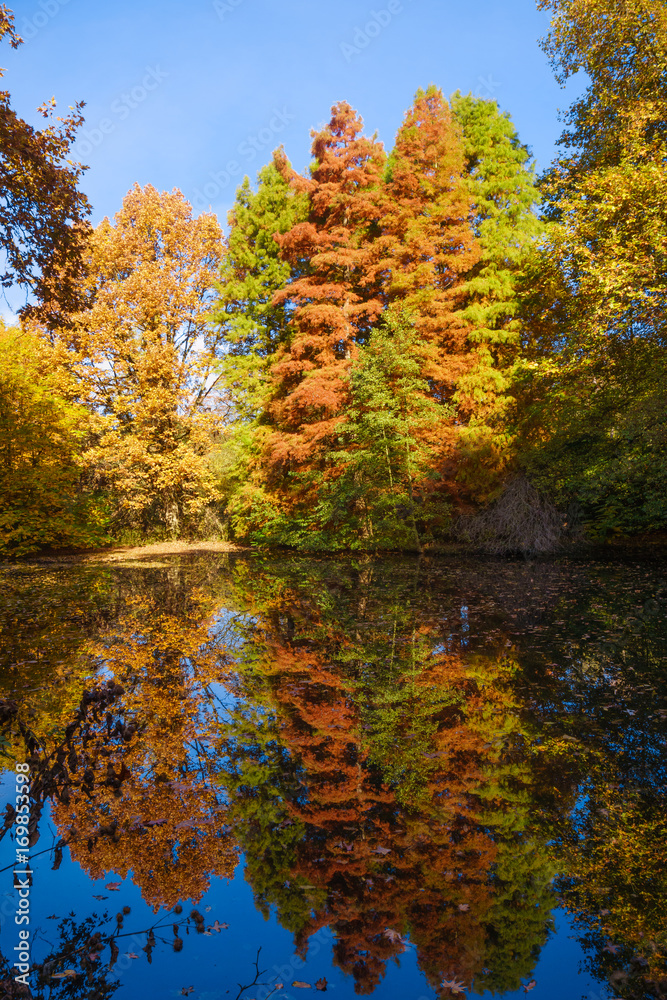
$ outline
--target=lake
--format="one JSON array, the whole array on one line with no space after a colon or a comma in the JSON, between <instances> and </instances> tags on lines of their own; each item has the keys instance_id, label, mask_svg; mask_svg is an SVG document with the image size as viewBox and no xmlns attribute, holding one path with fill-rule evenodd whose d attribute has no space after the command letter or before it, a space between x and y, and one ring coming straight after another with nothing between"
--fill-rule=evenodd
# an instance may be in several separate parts
<instances>
[{"instance_id":1,"label":"lake","mask_svg":"<svg viewBox=\"0 0 667 1000\"><path fill-rule=\"evenodd\" d=\"M384 1000L471 996L557 1000L667 997L667 565L660 561L509 561L466 558L309 558L280 554L199 552L118 563L47 563L1 568L0 703L2 767L0 984L8 997L134 1000L190 996L195 1000L293 1000L328 993L336 1000L362 995Z\"/></svg>"}]
</instances>

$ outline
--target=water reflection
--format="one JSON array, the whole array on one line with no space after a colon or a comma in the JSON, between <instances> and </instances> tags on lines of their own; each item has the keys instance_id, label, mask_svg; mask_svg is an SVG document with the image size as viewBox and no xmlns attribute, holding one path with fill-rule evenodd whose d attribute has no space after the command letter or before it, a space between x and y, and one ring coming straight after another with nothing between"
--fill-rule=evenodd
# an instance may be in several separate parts
<instances>
[{"instance_id":1,"label":"water reflection","mask_svg":"<svg viewBox=\"0 0 667 1000\"><path fill-rule=\"evenodd\" d=\"M95 880L110 872L133 881L156 914L155 928L142 931L142 947L181 950L187 931L216 935L196 906L214 879L231 878L241 850L257 906L290 931L303 958L323 927L333 931L333 966L349 976L358 994L371 994L408 948L436 994L530 991L541 949L552 931L552 911L560 902L572 912L594 976L618 997L667 997L665 762L665 586L658 567L541 564L283 560L199 556L152 567L7 574L5 622L7 665L1 679L6 754L33 765L32 852L40 851L41 809L50 801L57 834L54 865L67 847L72 860ZM125 915L106 920L82 912L61 925L60 941L35 971L33 994L111 997ZM65 966L78 975L52 980Z\"/></svg>"}]
</instances>

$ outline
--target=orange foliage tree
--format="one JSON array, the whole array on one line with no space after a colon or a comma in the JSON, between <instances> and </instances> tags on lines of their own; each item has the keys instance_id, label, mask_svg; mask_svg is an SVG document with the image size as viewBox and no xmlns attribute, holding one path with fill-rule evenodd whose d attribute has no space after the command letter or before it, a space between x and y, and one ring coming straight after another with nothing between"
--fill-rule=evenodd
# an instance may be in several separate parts
<instances>
[{"instance_id":1,"label":"orange foliage tree","mask_svg":"<svg viewBox=\"0 0 667 1000\"><path fill-rule=\"evenodd\" d=\"M312 151L316 161L309 180L294 174L279 154L277 164L290 175L294 185L310 194L310 214L308 220L294 226L287 234L275 236L287 261L294 264L305 258L309 263L309 269L276 294L275 301L288 301L293 307L292 334L288 350L276 357L273 367L276 388L269 409L277 428L270 445L270 462L294 468L305 462L316 460L333 437L347 399L346 376L358 343L364 340L383 309L379 276L373 266L379 214L378 191L386 156L380 143L361 135L362 121L349 105L343 102L334 106L329 126L314 135Z\"/></svg>"},{"instance_id":2,"label":"orange foliage tree","mask_svg":"<svg viewBox=\"0 0 667 1000\"><path fill-rule=\"evenodd\" d=\"M432 86L426 92L419 90L398 132L388 168L386 212L381 221L383 247L387 266L386 291L388 303L399 304L413 316L417 332L430 348L424 374L431 380L434 396L443 402L451 400L460 375L468 370L470 364L469 329L459 313L463 302L463 279L477 261L479 255L470 224L471 202L463 177L464 155L462 143L450 109L441 92Z\"/></svg>"},{"instance_id":3,"label":"orange foliage tree","mask_svg":"<svg viewBox=\"0 0 667 1000\"><path fill-rule=\"evenodd\" d=\"M6 288L15 283L34 293L40 302L25 304L23 314L38 314L42 320L52 323L62 318L62 310L69 311L80 301L82 265L82 252L89 227L86 218L90 212L90 204L78 186L84 167L68 158L78 130L83 121L82 104L77 104L67 116L41 130L34 129L11 108L10 94L3 90L0 94L0 248L4 256L0 284ZM23 41L15 32L13 14L3 3L0 7L0 40L7 38L14 49ZM44 119L52 118L55 108L55 98L50 98L38 110Z\"/></svg>"},{"instance_id":4,"label":"orange foliage tree","mask_svg":"<svg viewBox=\"0 0 667 1000\"><path fill-rule=\"evenodd\" d=\"M286 181L309 200L308 218L274 237L292 274L272 299L291 317L286 337L271 356L269 367L273 387L256 427L251 477L231 505L236 527L278 540L319 547L318 534L328 535L327 509L333 507L369 540L374 534L367 493L375 492L389 533L397 539L404 533L392 510L407 505L412 511L412 542L421 545L414 514L413 472L403 475L389 453L410 450L420 488L456 490L451 460L457 437L456 388L472 359L468 325L463 319L464 279L479 257L470 222L470 198L463 177L465 163L460 134L441 92L433 87L418 93L397 136L395 149L389 158L375 137L363 137L361 118L344 101L333 107L330 123L313 137L314 164L308 177L295 173L280 150L273 161ZM379 478L359 424L360 412L385 411L397 379L406 375L420 388L412 394L416 411L398 415L401 440L386 444ZM364 363L365 351L387 359L382 372ZM414 336L393 336L406 324L414 326Z\"/></svg>"}]
</instances>

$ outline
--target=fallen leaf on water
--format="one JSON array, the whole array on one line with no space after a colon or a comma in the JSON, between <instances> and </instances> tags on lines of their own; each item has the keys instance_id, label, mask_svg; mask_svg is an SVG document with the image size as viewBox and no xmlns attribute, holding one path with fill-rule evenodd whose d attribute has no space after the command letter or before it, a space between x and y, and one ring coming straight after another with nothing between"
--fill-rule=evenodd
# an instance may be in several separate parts
<instances>
[{"instance_id":1,"label":"fallen leaf on water","mask_svg":"<svg viewBox=\"0 0 667 1000\"><path fill-rule=\"evenodd\" d=\"M186 996L194 992L194 988L195 987L192 986L188 987L183 987L181 991L181 995Z\"/></svg>"},{"instance_id":2,"label":"fallen leaf on water","mask_svg":"<svg viewBox=\"0 0 667 1000\"><path fill-rule=\"evenodd\" d=\"M106 884L105 887L108 890L115 891L119 891L121 884L121 882L113 882Z\"/></svg>"},{"instance_id":3,"label":"fallen leaf on water","mask_svg":"<svg viewBox=\"0 0 667 1000\"><path fill-rule=\"evenodd\" d=\"M126 956L132 959L137 959L139 956L136 954L132 952L128 952Z\"/></svg>"},{"instance_id":4,"label":"fallen leaf on water","mask_svg":"<svg viewBox=\"0 0 667 1000\"><path fill-rule=\"evenodd\" d=\"M528 984L523 987L525 993L535 988L536 984L537 985L535 980L531 980Z\"/></svg>"},{"instance_id":5,"label":"fallen leaf on water","mask_svg":"<svg viewBox=\"0 0 667 1000\"><path fill-rule=\"evenodd\" d=\"M47 919L58 919L56 914L47 917Z\"/></svg>"},{"instance_id":6,"label":"fallen leaf on water","mask_svg":"<svg viewBox=\"0 0 667 1000\"><path fill-rule=\"evenodd\" d=\"M617 954L620 949L619 945L612 944L608 944L604 946L603 950L608 952L613 955Z\"/></svg>"},{"instance_id":7,"label":"fallen leaf on water","mask_svg":"<svg viewBox=\"0 0 667 1000\"><path fill-rule=\"evenodd\" d=\"M61 979L64 978L73 978L77 976L76 970L69 969L62 972L54 973L51 978Z\"/></svg>"},{"instance_id":8,"label":"fallen leaf on water","mask_svg":"<svg viewBox=\"0 0 667 1000\"><path fill-rule=\"evenodd\" d=\"M459 911L464 912L468 911L470 907L469 908L469 904L459 904L458 907Z\"/></svg>"},{"instance_id":9,"label":"fallen leaf on water","mask_svg":"<svg viewBox=\"0 0 667 1000\"><path fill-rule=\"evenodd\" d=\"M205 908L205 912L210 912L212 908L211 906L206 906Z\"/></svg>"},{"instance_id":10,"label":"fallen leaf on water","mask_svg":"<svg viewBox=\"0 0 667 1000\"><path fill-rule=\"evenodd\" d=\"M108 899L108 896L102 895L94 895L93 898L97 900L102 901Z\"/></svg>"},{"instance_id":11,"label":"fallen leaf on water","mask_svg":"<svg viewBox=\"0 0 667 1000\"><path fill-rule=\"evenodd\" d=\"M381 854L382 855L386 855L390 853L391 853L391 849L387 849L386 847L379 846L375 848L375 853Z\"/></svg>"},{"instance_id":12,"label":"fallen leaf on water","mask_svg":"<svg viewBox=\"0 0 667 1000\"><path fill-rule=\"evenodd\" d=\"M217 919L211 927L212 930L219 932L223 929L227 929L229 924L223 923L221 925Z\"/></svg>"},{"instance_id":13,"label":"fallen leaf on water","mask_svg":"<svg viewBox=\"0 0 667 1000\"><path fill-rule=\"evenodd\" d=\"M450 981L443 981L443 987L448 988L451 992L456 993L462 993L467 992L463 982L460 982L454 979Z\"/></svg>"},{"instance_id":14,"label":"fallen leaf on water","mask_svg":"<svg viewBox=\"0 0 667 1000\"><path fill-rule=\"evenodd\" d=\"M305 982L299 981L293 981L292 987L297 988L310 989L312 988L311 984Z\"/></svg>"},{"instance_id":15,"label":"fallen leaf on water","mask_svg":"<svg viewBox=\"0 0 667 1000\"><path fill-rule=\"evenodd\" d=\"M316 990L323 991L323 992L327 990L327 981L324 976L316 981L315 986Z\"/></svg>"},{"instance_id":16,"label":"fallen leaf on water","mask_svg":"<svg viewBox=\"0 0 667 1000\"><path fill-rule=\"evenodd\" d=\"M89 959L93 961L97 961L100 957L99 953L90 953L88 957L89 957Z\"/></svg>"}]
</instances>

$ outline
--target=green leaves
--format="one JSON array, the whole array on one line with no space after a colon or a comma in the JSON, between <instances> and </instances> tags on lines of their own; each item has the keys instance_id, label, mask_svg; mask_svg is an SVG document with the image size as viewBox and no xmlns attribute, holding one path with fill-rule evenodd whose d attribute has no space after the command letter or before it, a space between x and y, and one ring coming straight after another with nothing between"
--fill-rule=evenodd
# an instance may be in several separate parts
<instances>
[{"instance_id":1,"label":"green leaves","mask_svg":"<svg viewBox=\"0 0 667 1000\"><path fill-rule=\"evenodd\" d=\"M259 172L257 192L253 192L247 177L237 192L235 205L229 214L230 234L217 288L218 294L212 317L215 326L226 340L227 349L220 362L222 381L232 400L236 419L251 420L261 414L270 387L268 376L271 357L288 339L289 310L284 303L274 304L273 295L290 281L294 270L281 256L274 234L286 232L305 218L307 206L305 195L293 192L272 162Z\"/></svg>"}]
</instances>

